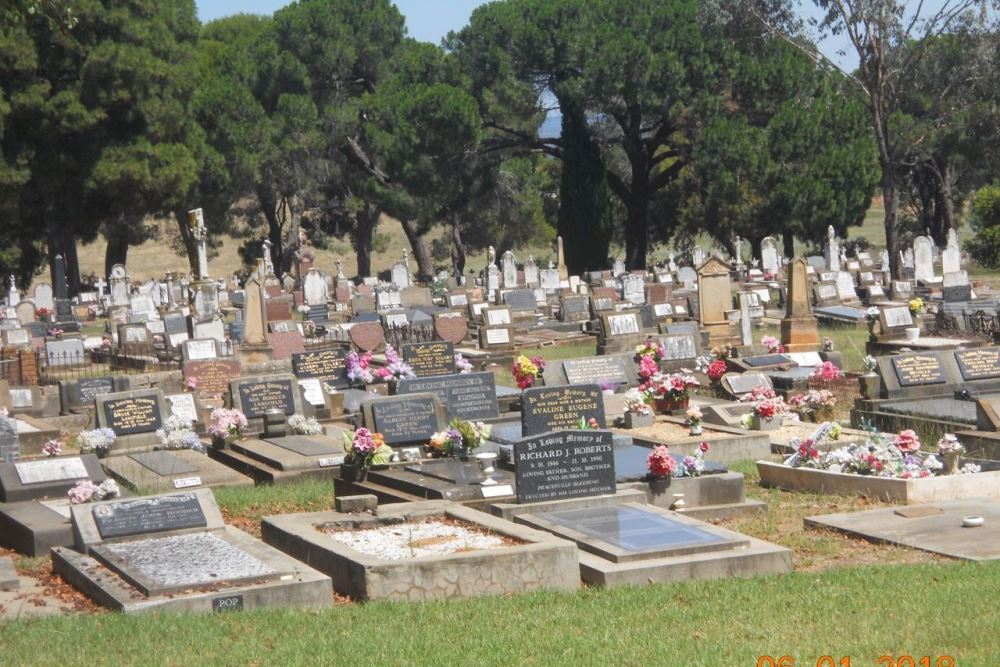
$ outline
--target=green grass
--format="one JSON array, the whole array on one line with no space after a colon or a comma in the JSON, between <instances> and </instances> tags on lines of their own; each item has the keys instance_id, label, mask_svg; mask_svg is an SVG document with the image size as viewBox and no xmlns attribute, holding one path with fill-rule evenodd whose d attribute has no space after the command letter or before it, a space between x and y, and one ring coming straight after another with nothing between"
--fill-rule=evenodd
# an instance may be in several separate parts
<instances>
[{"instance_id":1,"label":"green grass","mask_svg":"<svg viewBox=\"0 0 1000 667\"><path fill-rule=\"evenodd\" d=\"M949 563L941 565L856 568L739 580L704 581L608 590L590 589L574 593L546 593L413 604L374 603L341 607L322 612L272 610L209 616L188 615L64 617L12 622L0 627L5 665L111 664L116 665L591 665L754 666L761 655L792 656L796 665L815 665L820 655L851 656L851 665L876 665L881 655L953 656L960 667L1000 665L1000 646L992 612L1000 579L1000 564Z\"/></svg>"}]
</instances>

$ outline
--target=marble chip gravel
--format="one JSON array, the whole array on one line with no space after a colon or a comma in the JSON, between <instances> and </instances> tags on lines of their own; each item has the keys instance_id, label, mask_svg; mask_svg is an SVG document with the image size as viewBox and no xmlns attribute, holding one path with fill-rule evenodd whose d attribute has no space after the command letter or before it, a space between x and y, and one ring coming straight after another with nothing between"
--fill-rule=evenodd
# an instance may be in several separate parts
<instances>
[{"instance_id":1,"label":"marble chip gravel","mask_svg":"<svg viewBox=\"0 0 1000 667\"><path fill-rule=\"evenodd\" d=\"M364 554L387 560L399 560L434 555L444 555L466 550L479 550L499 548L506 545L499 535L487 534L477 530L438 521L427 521L419 523L407 523L360 530L329 531L332 539Z\"/></svg>"}]
</instances>

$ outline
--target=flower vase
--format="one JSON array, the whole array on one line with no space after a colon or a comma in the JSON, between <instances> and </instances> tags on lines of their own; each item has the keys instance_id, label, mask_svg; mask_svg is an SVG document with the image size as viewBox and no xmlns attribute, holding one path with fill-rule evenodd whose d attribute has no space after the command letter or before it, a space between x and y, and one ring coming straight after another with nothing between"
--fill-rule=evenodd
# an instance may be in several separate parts
<instances>
[{"instance_id":1,"label":"flower vase","mask_svg":"<svg viewBox=\"0 0 1000 667\"><path fill-rule=\"evenodd\" d=\"M867 400L875 400L879 399L881 393L882 381L881 376L877 374L867 374L859 377L860 392L863 398Z\"/></svg>"},{"instance_id":2,"label":"flower vase","mask_svg":"<svg viewBox=\"0 0 1000 667\"><path fill-rule=\"evenodd\" d=\"M654 416L652 413L642 414L627 412L624 417L625 427L627 429L632 429L648 427L654 423Z\"/></svg>"},{"instance_id":3,"label":"flower vase","mask_svg":"<svg viewBox=\"0 0 1000 667\"><path fill-rule=\"evenodd\" d=\"M829 406L821 406L816 409L814 413L816 423L822 423L832 421L833 417L833 407Z\"/></svg>"},{"instance_id":4,"label":"flower vase","mask_svg":"<svg viewBox=\"0 0 1000 667\"><path fill-rule=\"evenodd\" d=\"M956 451L951 453L945 453L940 455L943 464L943 468L941 472L942 475L951 475L955 474L958 466L959 455Z\"/></svg>"},{"instance_id":5,"label":"flower vase","mask_svg":"<svg viewBox=\"0 0 1000 667\"><path fill-rule=\"evenodd\" d=\"M689 435L694 436L703 434L703 427L700 422L696 424L691 424L689 427Z\"/></svg>"},{"instance_id":6,"label":"flower vase","mask_svg":"<svg viewBox=\"0 0 1000 667\"><path fill-rule=\"evenodd\" d=\"M763 431L770 431L778 429L781 425L781 417L776 416L769 420L763 419L758 415L754 415L752 419L751 426L752 430Z\"/></svg>"},{"instance_id":7,"label":"flower vase","mask_svg":"<svg viewBox=\"0 0 1000 667\"><path fill-rule=\"evenodd\" d=\"M368 471L367 466L351 463L343 462L340 468L340 478L346 482L362 482L366 480Z\"/></svg>"},{"instance_id":8,"label":"flower vase","mask_svg":"<svg viewBox=\"0 0 1000 667\"><path fill-rule=\"evenodd\" d=\"M668 415L677 410L686 410L689 403L689 397L685 396L680 398L664 398L656 399L656 408L659 413Z\"/></svg>"}]
</instances>

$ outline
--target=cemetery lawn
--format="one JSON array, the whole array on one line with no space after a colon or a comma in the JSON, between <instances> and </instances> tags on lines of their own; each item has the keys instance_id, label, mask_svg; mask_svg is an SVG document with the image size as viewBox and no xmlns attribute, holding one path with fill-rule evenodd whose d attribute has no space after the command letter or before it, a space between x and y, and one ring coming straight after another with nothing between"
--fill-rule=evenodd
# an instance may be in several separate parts
<instances>
[{"instance_id":1,"label":"cemetery lawn","mask_svg":"<svg viewBox=\"0 0 1000 667\"><path fill-rule=\"evenodd\" d=\"M1000 586L1000 563L959 562L906 548L871 544L830 532L804 529L803 516L884 506L864 499L760 489L754 464L748 461L730 467L747 475L748 496L769 502L770 514L723 521L721 525L788 546L794 551L795 571L792 575L669 584L607 590L587 588L573 594L547 593L427 603L353 603L338 597L332 610L320 611L263 610L221 615L156 615L131 617L102 613L1 622L0 635L4 665L112 664L117 665L325 665L329 664L454 665L474 664L561 665L637 664L691 666L754 666L761 655L792 656L795 665L816 665L820 655L851 656L851 665L877 665L881 655L924 657L952 656L960 667L1000 665L1000 641L992 612ZM216 495L227 522L257 536L262 515L328 509L333 501L329 483L310 482L270 487L219 489ZM19 570L44 571L47 559L20 559Z\"/></svg>"}]
</instances>

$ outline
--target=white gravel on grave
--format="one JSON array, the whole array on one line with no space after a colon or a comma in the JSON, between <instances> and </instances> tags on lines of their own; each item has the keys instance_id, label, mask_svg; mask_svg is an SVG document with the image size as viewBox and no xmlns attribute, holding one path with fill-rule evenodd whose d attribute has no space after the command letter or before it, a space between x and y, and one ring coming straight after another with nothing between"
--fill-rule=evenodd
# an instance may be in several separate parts
<instances>
[{"instance_id":1,"label":"white gravel on grave","mask_svg":"<svg viewBox=\"0 0 1000 667\"><path fill-rule=\"evenodd\" d=\"M476 550L491 549L505 546L501 537L466 528L462 526L432 520L418 523L407 523L360 530L329 531L330 536L335 540L364 554L388 560L399 560L432 555L443 555L465 550ZM432 544L422 544L422 540L433 540Z\"/></svg>"}]
</instances>

